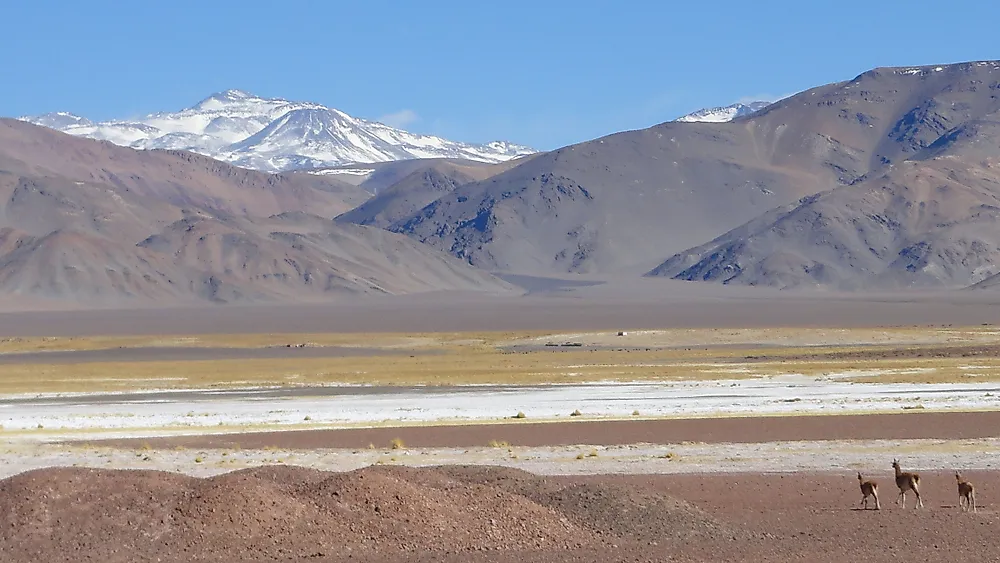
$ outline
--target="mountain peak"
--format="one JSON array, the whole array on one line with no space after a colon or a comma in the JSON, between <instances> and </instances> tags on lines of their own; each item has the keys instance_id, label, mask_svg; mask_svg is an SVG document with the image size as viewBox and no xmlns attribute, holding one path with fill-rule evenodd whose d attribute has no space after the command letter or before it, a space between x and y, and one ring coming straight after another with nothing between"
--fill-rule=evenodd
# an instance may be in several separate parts
<instances>
[{"instance_id":1,"label":"mountain peak","mask_svg":"<svg viewBox=\"0 0 1000 563\"><path fill-rule=\"evenodd\" d=\"M215 95L233 99L241 99L253 97L258 97L246 91L237 89L228 89L220 93L218 93Z\"/></svg>"},{"instance_id":2,"label":"mountain peak","mask_svg":"<svg viewBox=\"0 0 1000 563\"><path fill-rule=\"evenodd\" d=\"M31 117L27 116L18 119L38 125L54 129L61 129L71 127L92 125L91 121L83 117L67 112L50 112L45 114Z\"/></svg>"},{"instance_id":3,"label":"mountain peak","mask_svg":"<svg viewBox=\"0 0 1000 563\"><path fill-rule=\"evenodd\" d=\"M220 110L225 108L230 105L260 98L246 91L235 89L228 89L223 91L214 93L200 101L190 109L197 111L203 111Z\"/></svg>"}]
</instances>

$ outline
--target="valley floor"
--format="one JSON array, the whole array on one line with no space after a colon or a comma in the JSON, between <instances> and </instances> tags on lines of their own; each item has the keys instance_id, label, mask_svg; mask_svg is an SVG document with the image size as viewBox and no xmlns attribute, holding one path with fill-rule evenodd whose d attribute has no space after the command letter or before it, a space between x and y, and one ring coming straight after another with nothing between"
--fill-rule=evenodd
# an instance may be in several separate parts
<instances>
[{"instance_id":1,"label":"valley floor","mask_svg":"<svg viewBox=\"0 0 1000 563\"><path fill-rule=\"evenodd\" d=\"M0 459L0 506L12 507L5 514L28 514L20 524L6 524L0 547L10 561L28 561L70 549L111 562L212 560L224 549L229 560L410 561L866 561L935 560L942 552L963 561L994 561L1000 558L1000 544L991 532L999 522L995 494L1000 488L1000 437L996 436L997 413L919 413L854 417L790 417L663 422L661 443L634 442L641 434L604 422L555 423L531 427L534 446L496 440L481 446L468 446L489 436L518 435L508 426L285 432L235 436L96 442L34 443L8 439ZM485 513L487 524L459 515L466 528L450 527L446 538L432 541L437 526L450 526L451 512L423 513L441 494L486 496L483 487L497 491ZM890 462L894 458L921 475L922 509L896 505ZM37 509L53 515L66 530L98 528L112 542L132 536L127 556L71 533L35 534L50 525L32 515ZM531 499L558 510L551 523L541 514L524 521L522 497L506 497L510 486L542 491ZM960 511L953 472L957 469L976 486L977 512ZM856 471L879 484L881 510L861 510ZM317 518L335 517L345 531L328 537L309 532L311 513ZM188 475L206 480L173 497L179 476ZM483 486L465 494L462 473ZM145 513L164 514L165 528L148 519ZM74 510L48 506L73 499ZM87 524L73 516L87 506ZM884 432L908 438L872 439ZM355 447L365 438L379 441L368 447ZM492 471L494 479L472 468Z\"/></svg>"},{"instance_id":2,"label":"valley floor","mask_svg":"<svg viewBox=\"0 0 1000 563\"><path fill-rule=\"evenodd\" d=\"M222 553L234 560L405 561L859 561L934 560L941 554L967 561L1000 560L1000 544L987 531L997 524L994 492L1000 484L1000 332L988 323L838 326L749 323L705 327L631 324L482 331L387 331L362 332L265 330L178 332L47 333L48 321L20 334L0 323L0 400L0 552L9 561L35 561L71 551L110 562L129 560L208 561ZM896 506L891 459L922 473L923 510ZM879 482L882 511L858 510L857 471ZM976 483L978 512L965 514L956 505L955 470ZM497 501L479 512L449 516L442 507L473 506L488 489ZM145 526L141 540L125 540L129 556L108 547L134 525ZM113 541L94 543L72 530L87 530ZM316 530L337 525L340 544ZM919 307L892 302L908 315L925 315ZM88 520L77 520L76 506L87 507ZM759 307L719 302L705 307ZM381 497L379 482L398 496Z\"/></svg>"}]
</instances>

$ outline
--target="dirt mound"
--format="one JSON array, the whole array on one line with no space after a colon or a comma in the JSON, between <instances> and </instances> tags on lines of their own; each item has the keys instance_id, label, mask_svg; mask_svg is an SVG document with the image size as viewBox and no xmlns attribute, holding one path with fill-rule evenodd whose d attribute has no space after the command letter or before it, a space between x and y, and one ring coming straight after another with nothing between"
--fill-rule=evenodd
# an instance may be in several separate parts
<instances>
[{"instance_id":1,"label":"dirt mound","mask_svg":"<svg viewBox=\"0 0 1000 563\"><path fill-rule=\"evenodd\" d=\"M164 535L169 533L174 523L172 508L177 498L188 486L189 480L184 476L154 471L115 471L59 468L28 472L0 481L0 554L5 561L38 561L85 560L89 557L105 559L109 561L125 561L131 553L143 554Z\"/></svg>"},{"instance_id":2,"label":"dirt mound","mask_svg":"<svg viewBox=\"0 0 1000 563\"><path fill-rule=\"evenodd\" d=\"M464 551L533 549L554 545L575 547L592 543L585 530L573 524L556 511L533 502L529 499L487 486L467 483L443 476L434 470L376 466L333 476L306 491L302 498L316 499L325 509L353 522L362 537L378 545L388 545L414 552L441 546L448 550Z\"/></svg>"},{"instance_id":3,"label":"dirt mound","mask_svg":"<svg viewBox=\"0 0 1000 563\"><path fill-rule=\"evenodd\" d=\"M202 479L154 471L51 469L30 472L0 481L0 553L5 561L101 560L107 563L122 561L294 560L335 560L391 557L441 560L462 555L506 554L517 558L525 554L567 550L607 554L619 549L647 550L653 544L657 551L697 534L725 540L735 533L685 504L649 490L620 485L568 485L524 472L461 467L409 468L376 466L343 473L329 473L295 467L257 468Z\"/></svg>"},{"instance_id":4,"label":"dirt mound","mask_svg":"<svg viewBox=\"0 0 1000 563\"><path fill-rule=\"evenodd\" d=\"M452 466L441 468L441 472L466 483L476 483L522 496L561 514L571 522L597 536L614 536L620 539L659 543L666 541L694 540L707 537L718 538L749 539L746 533L721 523L690 504L664 495L647 487L635 484L626 486L612 483L593 484L589 483L568 484L515 469L483 466Z\"/></svg>"}]
</instances>

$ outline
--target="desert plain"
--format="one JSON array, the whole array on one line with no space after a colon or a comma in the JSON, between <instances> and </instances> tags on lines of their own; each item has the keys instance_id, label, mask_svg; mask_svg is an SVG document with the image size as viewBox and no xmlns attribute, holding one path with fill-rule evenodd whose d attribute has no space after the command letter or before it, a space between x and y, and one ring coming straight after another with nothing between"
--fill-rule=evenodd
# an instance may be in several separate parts
<instances>
[{"instance_id":1,"label":"desert plain","mask_svg":"<svg viewBox=\"0 0 1000 563\"><path fill-rule=\"evenodd\" d=\"M631 291L612 298L600 283L501 299L425 296L304 308L208 307L197 309L6 313L0 316L0 551L6 561L346 561L781 561L998 560L996 489L999 485L1000 392L1000 306L981 294L859 296L686 291L682 283L671 297ZM897 505L892 460L919 474L923 508ZM879 484L880 509L862 507L857 473ZM961 510L954 473L976 485L976 512Z\"/></svg>"}]
</instances>

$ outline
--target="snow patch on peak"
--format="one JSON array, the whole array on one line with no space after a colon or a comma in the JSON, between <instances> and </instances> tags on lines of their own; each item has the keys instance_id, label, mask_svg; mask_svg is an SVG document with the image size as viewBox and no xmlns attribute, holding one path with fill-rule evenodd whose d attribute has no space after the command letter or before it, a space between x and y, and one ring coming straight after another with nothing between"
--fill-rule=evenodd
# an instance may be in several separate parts
<instances>
[{"instance_id":1,"label":"snow patch on peak","mask_svg":"<svg viewBox=\"0 0 1000 563\"><path fill-rule=\"evenodd\" d=\"M291 101L279 98L263 98L245 91L233 89L215 93L189 108L176 112L158 112L134 121L114 120L96 123L64 112L20 119L75 135L104 140L138 149L165 148L187 150L245 167L274 172L416 158L462 158L488 162L499 162L535 152L532 148L503 141L478 145L455 142L433 136L414 134L382 124L353 117L339 110L314 103Z\"/></svg>"},{"instance_id":2,"label":"snow patch on peak","mask_svg":"<svg viewBox=\"0 0 1000 563\"><path fill-rule=\"evenodd\" d=\"M92 125L91 121L83 117L67 112L53 112L33 117L25 116L18 119L38 125L54 129L61 129L65 127Z\"/></svg>"},{"instance_id":3,"label":"snow patch on peak","mask_svg":"<svg viewBox=\"0 0 1000 563\"><path fill-rule=\"evenodd\" d=\"M535 151L526 146L512 143L505 141L493 141L485 144L485 146L499 153L509 155L512 157L517 157L535 153Z\"/></svg>"},{"instance_id":4,"label":"snow patch on peak","mask_svg":"<svg viewBox=\"0 0 1000 563\"><path fill-rule=\"evenodd\" d=\"M231 89L220 92L214 93L208 97L202 100L190 109L193 110L221 110L233 104L237 104L249 100L261 100L263 99L242 90Z\"/></svg>"},{"instance_id":5,"label":"snow patch on peak","mask_svg":"<svg viewBox=\"0 0 1000 563\"><path fill-rule=\"evenodd\" d=\"M745 104L743 103L738 103L727 106L708 108L702 109L673 120L677 122L702 122L719 123L732 121L733 119L751 114L764 108L773 102L761 101L756 101Z\"/></svg>"},{"instance_id":6,"label":"snow patch on peak","mask_svg":"<svg viewBox=\"0 0 1000 563\"><path fill-rule=\"evenodd\" d=\"M236 89L228 89L221 93L224 97L231 99L239 99L252 98L257 97L252 94L242 90Z\"/></svg>"}]
</instances>

